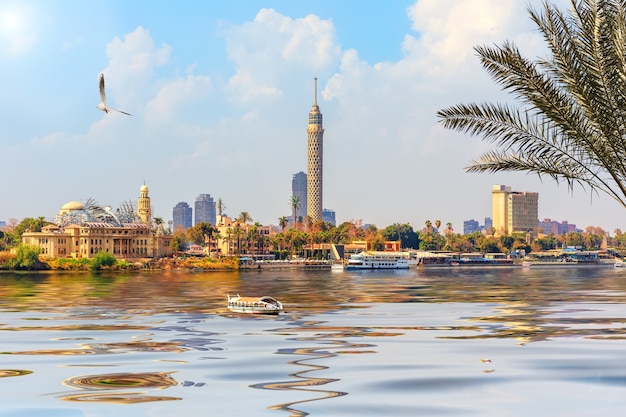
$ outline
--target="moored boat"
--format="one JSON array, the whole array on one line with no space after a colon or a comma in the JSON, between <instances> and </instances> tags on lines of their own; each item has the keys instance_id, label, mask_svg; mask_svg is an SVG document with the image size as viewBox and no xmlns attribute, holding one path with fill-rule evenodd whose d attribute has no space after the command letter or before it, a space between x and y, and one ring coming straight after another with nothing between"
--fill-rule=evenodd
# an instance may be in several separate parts
<instances>
[{"instance_id":1,"label":"moored boat","mask_svg":"<svg viewBox=\"0 0 626 417\"><path fill-rule=\"evenodd\" d=\"M346 270L355 269L409 269L409 260L406 254L399 252L368 251L351 255L345 267Z\"/></svg>"},{"instance_id":2,"label":"moored boat","mask_svg":"<svg viewBox=\"0 0 626 417\"><path fill-rule=\"evenodd\" d=\"M283 306L281 302L270 296L254 297L242 297L238 294L232 297L228 293L228 302L227 304L230 311L240 313L265 314L278 314L283 311Z\"/></svg>"}]
</instances>

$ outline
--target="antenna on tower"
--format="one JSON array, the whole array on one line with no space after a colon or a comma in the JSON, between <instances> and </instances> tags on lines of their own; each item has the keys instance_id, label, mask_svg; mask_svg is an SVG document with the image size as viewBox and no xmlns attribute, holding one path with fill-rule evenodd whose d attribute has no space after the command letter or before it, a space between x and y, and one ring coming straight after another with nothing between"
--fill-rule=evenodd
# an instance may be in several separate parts
<instances>
[{"instance_id":1,"label":"antenna on tower","mask_svg":"<svg viewBox=\"0 0 626 417\"><path fill-rule=\"evenodd\" d=\"M317 103L317 77L315 77L314 80L314 104L316 107Z\"/></svg>"}]
</instances>

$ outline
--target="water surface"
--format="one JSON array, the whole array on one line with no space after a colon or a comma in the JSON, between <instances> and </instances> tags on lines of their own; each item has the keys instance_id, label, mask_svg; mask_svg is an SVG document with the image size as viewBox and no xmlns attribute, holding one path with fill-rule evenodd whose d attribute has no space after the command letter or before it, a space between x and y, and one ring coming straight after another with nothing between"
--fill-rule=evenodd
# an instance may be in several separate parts
<instances>
[{"instance_id":1,"label":"water surface","mask_svg":"<svg viewBox=\"0 0 626 417\"><path fill-rule=\"evenodd\" d=\"M226 273L155 272L147 273L0 273L0 381L3 403L0 416L204 416L208 415L257 416L367 416L575 416L622 415L626 408L626 271L605 267L561 268L458 268L399 271L249 271ZM225 308L226 294L273 295L285 304L286 313L279 316L252 316L232 314Z\"/></svg>"}]
</instances>

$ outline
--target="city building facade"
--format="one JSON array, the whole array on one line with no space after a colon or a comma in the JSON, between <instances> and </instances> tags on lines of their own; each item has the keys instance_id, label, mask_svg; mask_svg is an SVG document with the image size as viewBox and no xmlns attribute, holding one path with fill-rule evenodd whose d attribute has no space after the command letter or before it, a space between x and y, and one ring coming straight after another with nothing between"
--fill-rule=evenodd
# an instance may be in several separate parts
<instances>
[{"instance_id":1,"label":"city building facade","mask_svg":"<svg viewBox=\"0 0 626 417\"><path fill-rule=\"evenodd\" d=\"M152 212L148 188L145 184L141 187L136 212L131 204L114 211L107 206L102 207L90 200L85 204L75 201L70 202L62 206L53 223L44 227L41 232L25 232L22 236L22 243L39 247L42 255L53 258L71 257L76 258L91 258L100 252L112 253L118 259L132 260L172 255L171 244L172 237L163 233L162 229L152 230Z\"/></svg>"},{"instance_id":2,"label":"city building facade","mask_svg":"<svg viewBox=\"0 0 626 417\"><path fill-rule=\"evenodd\" d=\"M194 224L197 224L203 222L207 222L212 225L216 225L216 205L212 197L208 194L200 194L196 199L194 209L194 213L195 217Z\"/></svg>"},{"instance_id":3,"label":"city building facade","mask_svg":"<svg viewBox=\"0 0 626 417\"><path fill-rule=\"evenodd\" d=\"M302 219L306 216L307 212L307 175L302 171L293 175L292 182L292 196L297 197L300 203L300 207L296 208L296 220Z\"/></svg>"},{"instance_id":4,"label":"city building facade","mask_svg":"<svg viewBox=\"0 0 626 417\"><path fill-rule=\"evenodd\" d=\"M314 103L308 116L307 139L307 147L308 151L307 164L308 169L307 178L307 215L315 222L323 219L322 211L323 205L323 138L324 132L322 115L317 104L317 77L314 80Z\"/></svg>"},{"instance_id":5,"label":"city building facade","mask_svg":"<svg viewBox=\"0 0 626 417\"><path fill-rule=\"evenodd\" d=\"M492 188L492 221L496 236L506 236L517 232L530 233L535 237L537 233L538 223L538 193L534 192L524 192L512 191L510 187L503 185L494 185Z\"/></svg>"},{"instance_id":6,"label":"city building facade","mask_svg":"<svg viewBox=\"0 0 626 417\"><path fill-rule=\"evenodd\" d=\"M548 219L544 219L539 222L539 227L543 234L548 234L561 235L577 231L575 224L570 224L566 221L559 222L554 220Z\"/></svg>"},{"instance_id":7,"label":"city building facade","mask_svg":"<svg viewBox=\"0 0 626 417\"><path fill-rule=\"evenodd\" d=\"M260 226L236 221L226 215L218 215L216 226L217 231L215 240L211 242L209 252L210 256L217 255L232 256L234 255L247 257L250 256L256 259L273 259L274 255L270 255L271 246L269 241L277 232L270 226ZM243 237L252 235L252 239L244 239Z\"/></svg>"},{"instance_id":8,"label":"city building facade","mask_svg":"<svg viewBox=\"0 0 626 417\"><path fill-rule=\"evenodd\" d=\"M186 229L192 227L192 223L193 219L192 215L193 209L185 202L179 202L173 209L173 224L174 230L181 228Z\"/></svg>"}]
</instances>

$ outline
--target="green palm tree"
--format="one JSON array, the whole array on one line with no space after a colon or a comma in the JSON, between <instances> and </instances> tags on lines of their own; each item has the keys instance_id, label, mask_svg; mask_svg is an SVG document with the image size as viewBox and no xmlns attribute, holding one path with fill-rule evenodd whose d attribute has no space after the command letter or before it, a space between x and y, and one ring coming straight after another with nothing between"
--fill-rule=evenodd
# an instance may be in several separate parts
<instances>
[{"instance_id":1,"label":"green palm tree","mask_svg":"<svg viewBox=\"0 0 626 417\"><path fill-rule=\"evenodd\" d=\"M245 224L252 221L253 220L249 213L244 211L245 212L241 212L239 216L236 220L241 223Z\"/></svg>"},{"instance_id":2,"label":"green palm tree","mask_svg":"<svg viewBox=\"0 0 626 417\"><path fill-rule=\"evenodd\" d=\"M295 230L296 226L296 216L297 208L298 210L301 206L301 202L299 197L295 196L291 196L290 199L289 204L292 210L292 219L293 227Z\"/></svg>"},{"instance_id":3,"label":"green palm tree","mask_svg":"<svg viewBox=\"0 0 626 417\"><path fill-rule=\"evenodd\" d=\"M164 222L162 218L163 217L154 217L154 222L157 227L158 230L162 229L162 226Z\"/></svg>"},{"instance_id":4,"label":"green palm tree","mask_svg":"<svg viewBox=\"0 0 626 417\"><path fill-rule=\"evenodd\" d=\"M280 228L281 226L281 231L284 231L285 228L288 224L288 220L286 216L282 216L278 219L279 223Z\"/></svg>"},{"instance_id":5,"label":"green palm tree","mask_svg":"<svg viewBox=\"0 0 626 417\"><path fill-rule=\"evenodd\" d=\"M519 105L499 104L479 104L457 105L439 111L438 116L445 128L480 136L500 149L486 152L466 167L466 172L486 172L519 171L537 174L540 178L547 177L557 182L565 182L570 190L577 185L595 192L605 192L626 208L626 59L625 55L626 23L626 4L620 0L571 0L571 11L564 12L545 2L541 11L529 8L530 19L536 24L552 56L534 61L524 57L512 42L506 42L500 46L483 46L475 48L483 66L497 84L514 96Z\"/></svg>"}]
</instances>

